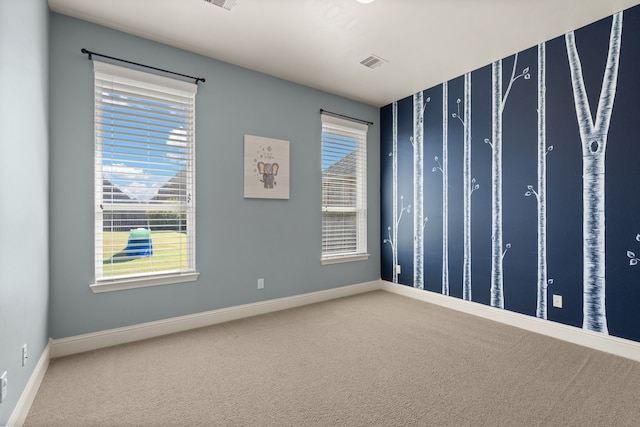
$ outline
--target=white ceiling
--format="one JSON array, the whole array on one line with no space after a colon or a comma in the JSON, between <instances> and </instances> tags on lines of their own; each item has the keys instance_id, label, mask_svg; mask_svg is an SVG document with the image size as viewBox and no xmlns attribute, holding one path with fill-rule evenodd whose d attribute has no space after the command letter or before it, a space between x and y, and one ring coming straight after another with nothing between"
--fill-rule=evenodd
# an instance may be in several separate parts
<instances>
[{"instance_id":1,"label":"white ceiling","mask_svg":"<svg viewBox=\"0 0 640 427\"><path fill-rule=\"evenodd\" d=\"M237 0L237 6L229 11L200 0L48 0L51 10L133 34L376 106L382 106L490 63L494 60L507 56L640 3L640 0L379 0L367 5L351 0ZM378 69L367 69L359 62L372 54L390 61Z\"/></svg>"}]
</instances>

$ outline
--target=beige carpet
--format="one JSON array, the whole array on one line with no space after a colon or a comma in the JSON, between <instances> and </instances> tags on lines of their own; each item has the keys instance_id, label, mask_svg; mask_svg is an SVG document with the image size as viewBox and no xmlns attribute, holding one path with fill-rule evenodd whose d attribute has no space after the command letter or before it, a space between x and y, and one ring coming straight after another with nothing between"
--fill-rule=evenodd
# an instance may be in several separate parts
<instances>
[{"instance_id":1,"label":"beige carpet","mask_svg":"<svg viewBox=\"0 0 640 427\"><path fill-rule=\"evenodd\" d=\"M135 343L53 360L24 425L28 426L640 426L640 363L624 359L383 291L378 291Z\"/></svg>"}]
</instances>

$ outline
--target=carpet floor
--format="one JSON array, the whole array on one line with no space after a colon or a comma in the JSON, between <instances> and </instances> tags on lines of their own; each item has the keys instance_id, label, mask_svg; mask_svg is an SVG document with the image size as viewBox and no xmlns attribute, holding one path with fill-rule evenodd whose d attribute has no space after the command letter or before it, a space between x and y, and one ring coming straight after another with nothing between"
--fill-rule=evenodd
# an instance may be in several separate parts
<instances>
[{"instance_id":1,"label":"carpet floor","mask_svg":"<svg viewBox=\"0 0 640 427\"><path fill-rule=\"evenodd\" d=\"M52 360L24 426L458 426L640 426L640 363L387 292L377 291Z\"/></svg>"}]
</instances>

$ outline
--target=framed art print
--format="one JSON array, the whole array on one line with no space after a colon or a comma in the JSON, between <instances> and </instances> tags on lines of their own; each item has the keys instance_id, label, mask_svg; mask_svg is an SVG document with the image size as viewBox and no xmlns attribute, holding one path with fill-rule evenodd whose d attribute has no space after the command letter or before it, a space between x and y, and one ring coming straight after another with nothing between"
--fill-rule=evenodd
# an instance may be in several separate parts
<instances>
[{"instance_id":1,"label":"framed art print","mask_svg":"<svg viewBox=\"0 0 640 427\"><path fill-rule=\"evenodd\" d=\"M290 177L289 141L249 135L244 135L244 198L289 199Z\"/></svg>"}]
</instances>

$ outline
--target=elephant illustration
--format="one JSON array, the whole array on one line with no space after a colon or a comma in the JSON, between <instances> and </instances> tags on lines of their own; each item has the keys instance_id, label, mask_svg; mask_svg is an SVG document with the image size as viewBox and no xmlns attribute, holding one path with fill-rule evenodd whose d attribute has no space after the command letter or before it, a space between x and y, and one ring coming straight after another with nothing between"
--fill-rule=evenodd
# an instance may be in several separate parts
<instances>
[{"instance_id":1,"label":"elephant illustration","mask_svg":"<svg viewBox=\"0 0 640 427\"><path fill-rule=\"evenodd\" d=\"M257 165L259 173L262 174L263 177L261 181L264 182L264 188L273 188L276 183L274 178L277 174L279 167L278 163L272 163L274 164L269 163L259 162Z\"/></svg>"}]
</instances>

